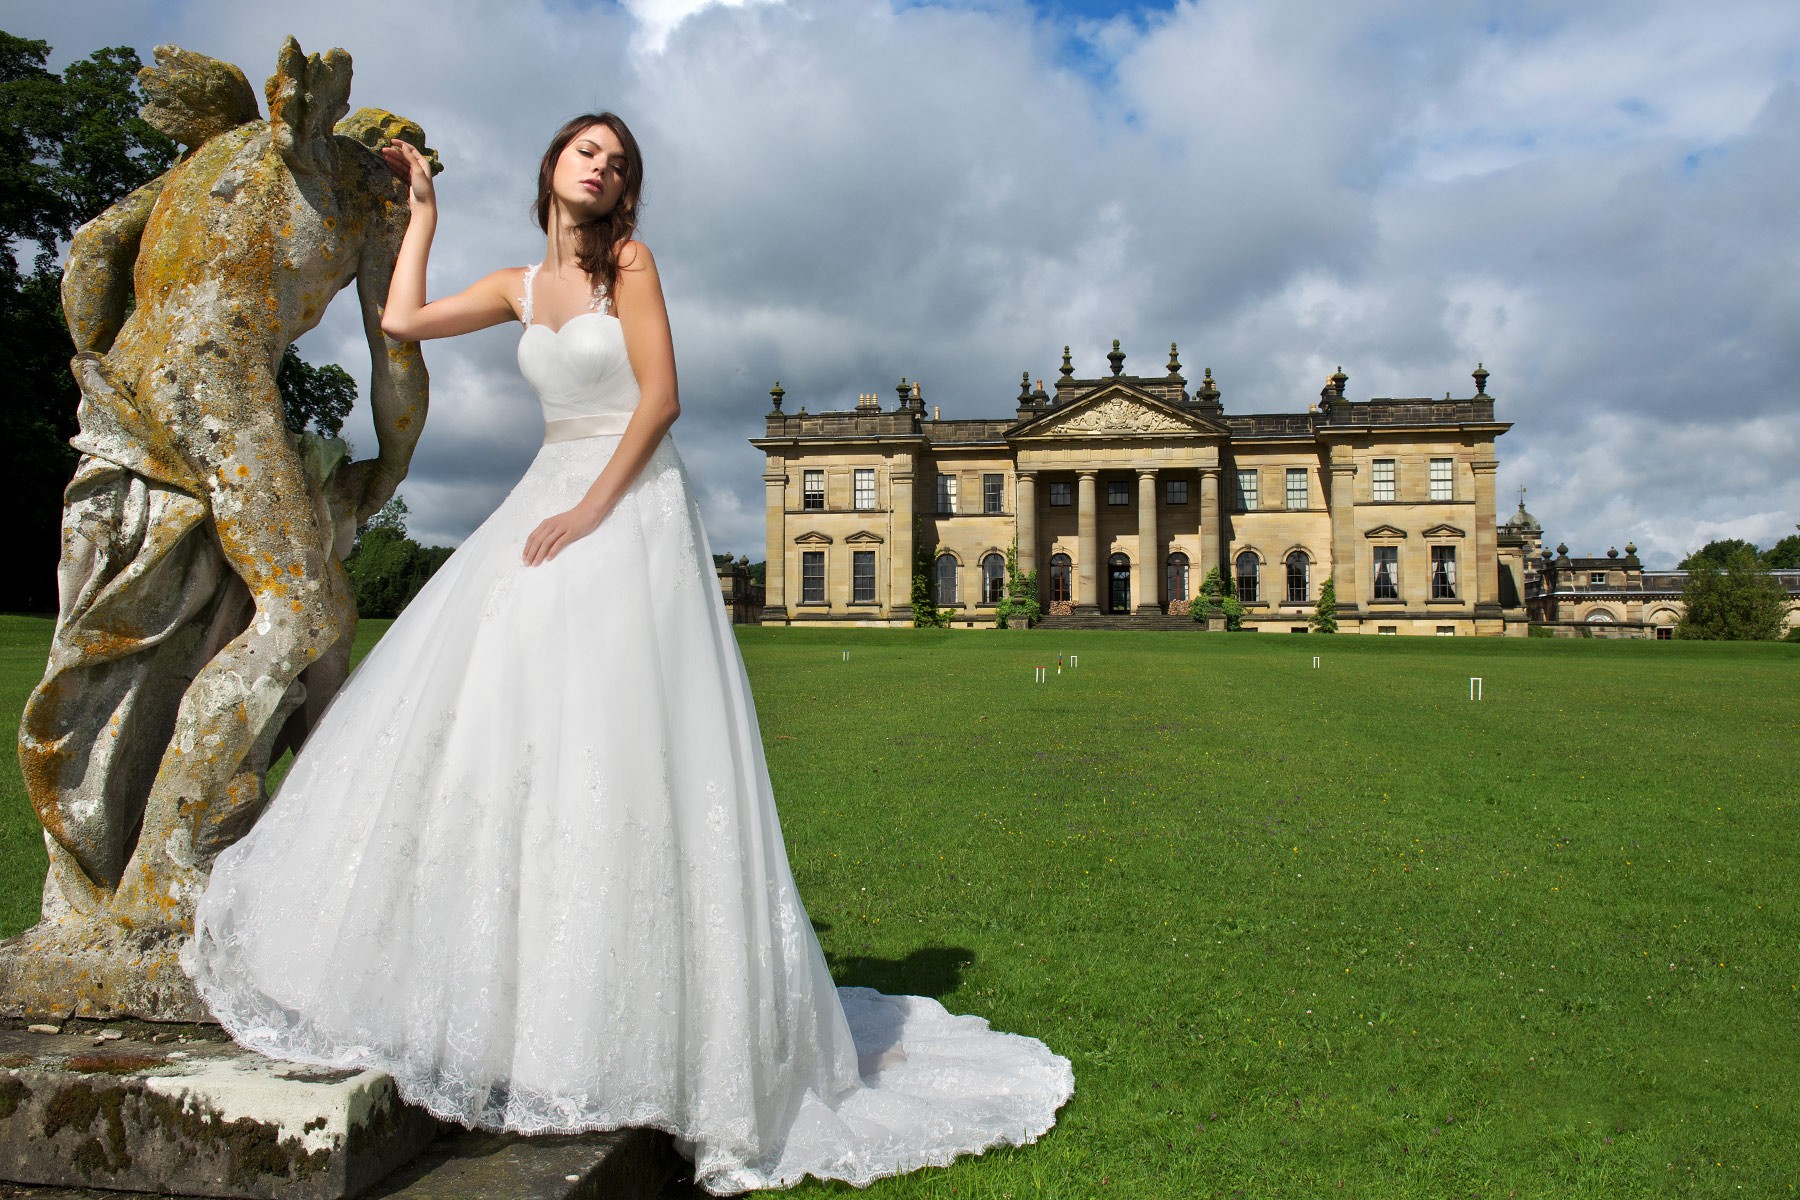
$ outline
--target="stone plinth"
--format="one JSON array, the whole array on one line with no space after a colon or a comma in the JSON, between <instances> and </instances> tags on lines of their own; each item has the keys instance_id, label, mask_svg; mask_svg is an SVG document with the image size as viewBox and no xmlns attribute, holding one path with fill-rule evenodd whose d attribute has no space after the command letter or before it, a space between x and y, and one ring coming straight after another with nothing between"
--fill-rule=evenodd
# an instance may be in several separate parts
<instances>
[{"instance_id":1,"label":"stone plinth","mask_svg":"<svg viewBox=\"0 0 1800 1200\"><path fill-rule=\"evenodd\" d=\"M124 1036L102 1040L91 1025L82 1033L35 1034L15 1024L0 1030L0 1178L20 1183L194 1196L296 1200L340 1200L365 1191L427 1147L440 1127L435 1118L402 1103L389 1076L375 1071L318 1069L274 1060L243 1050L205 1026L120 1026Z\"/></svg>"}]
</instances>

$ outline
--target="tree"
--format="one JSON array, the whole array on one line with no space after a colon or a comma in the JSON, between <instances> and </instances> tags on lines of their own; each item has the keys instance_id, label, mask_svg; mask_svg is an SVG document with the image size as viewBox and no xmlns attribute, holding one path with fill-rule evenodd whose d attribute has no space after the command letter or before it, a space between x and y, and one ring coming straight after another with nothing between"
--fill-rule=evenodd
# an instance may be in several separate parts
<instances>
[{"instance_id":1,"label":"tree","mask_svg":"<svg viewBox=\"0 0 1800 1200\"><path fill-rule=\"evenodd\" d=\"M996 609L997 628L1009 628L1014 621L1022 622L1027 627L1035 626L1042 614L1036 571L1020 572L1017 563L1018 548L1016 540L1008 549L1005 556L1006 584L1005 594Z\"/></svg>"},{"instance_id":2,"label":"tree","mask_svg":"<svg viewBox=\"0 0 1800 1200\"><path fill-rule=\"evenodd\" d=\"M1225 627L1227 631L1241 631L1245 609L1243 603L1234 595L1227 594L1224 598L1221 606L1223 610L1225 621Z\"/></svg>"},{"instance_id":3,"label":"tree","mask_svg":"<svg viewBox=\"0 0 1800 1200\"><path fill-rule=\"evenodd\" d=\"M1334 634L1338 631L1334 577L1327 577L1321 588L1314 612L1309 621L1314 632L1325 634Z\"/></svg>"},{"instance_id":4,"label":"tree","mask_svg":"<svg viewBox=\"0 0 1800 1200\"><path fill-rule=\"evenodd\" d=\"M276 382L283 399L286 425L291 432L297 434L311 430L328 437L338 437L345 419L357 398L357 387L350 374L334 362L315 367L303 360L291 343L285 351L277 372Z\"/></svg>"},{"instance_id":5,"label":"tree","mask_svg":"<svg viewBox=\"0 0 1800 1200\"><path fill-rule=\"evenodd\" d=\"M1725 568L1732 555L1740 550L1746 550L1753 558L1759 553L1755 544L1739 539L1717 539L1709 542L1703 547L1684 558L1678 566L1678 570L1693 571L1697 562L1704 560L1721 569Z\"/></svg>"},{"instance_id":6,"label":"tree","mask_svg":"<svg viewBox=\"0 0 1800 1200\"><path fill-rule=\"evenodd\" d=\"M1197 622L1204 622L1220 609L1225 593L1225 588L1219 568L1215 566L1209 570L1201 582L1196 600L1190 604L1189 613L1190 617Z\"/></svg>"},{"instance_id":7,"label":"tree","mask_svg":"<svg viewBox=\"0 0 1800 1200\"><path fill-rule=\"evenodd\" d=\"M1761 561L1764 566L1771 569L1800 569L1800 532L1781 539L1761 555ZM1795 527L1800 531L1800 526Z\"/></svg>"},{"instance_id":8,"label":"tree","mask_svg":"<svg viewBox=\"0 0 1800 1200\"><path fill-rule=\"evenodd\" d=\"M360 617L392 618L397 616L453 552L446 546L422 546L408 535L405 523L409 510L403 498L396 495L360 530L355 548L344 562L355 596Z\"/></svg>"},{"instance_id":9,"label":"tree","mask_svg":"<svg viewBox=\"0 0 1800 1200\"><path fill-rule=\"evenodd\" d=\"M0 32L0 380L0 469L17 499L12 527L15 568L0 581L0 610L47 611L56 608L56 565L60 550L61 498L78 458L70 446L79 394L68 366L74 350L61 312L56 247L80 225L168 167L176 147L135 115L142 100L134 79L141 62L129 47L102 49L58 75L46 69L50 45ZM21 258L33 264L27 272L18 267Z\"/></svg>"},{"instance_id":10,"label":"tree","mask_svg":"<svg viewBox=\"0 0 1800 1200\"><path fill-rule=\"evenodd\" d=\"M1680 638L1702 640L1772 640L1781 637L1788 604L1788 596L1776 580L1759 566L1753 547L1741 543L1727 558L1722 569L1703 552L1690 557L1689 576L1682 595L1685 611L1675 630Z\"/></svg>"},{"instance_id":11,"label":"tree","mask_svg":"<svg viewBox=\"0 0 1800 1200\"><path fill-rule=\"evenodd\" d=\"M948 627L951 613L938 611L932 579L935 563L935 556L921 536L923 521L915 519L914 558L911 596L915 627Z\"/></svg>"}]
</instances>

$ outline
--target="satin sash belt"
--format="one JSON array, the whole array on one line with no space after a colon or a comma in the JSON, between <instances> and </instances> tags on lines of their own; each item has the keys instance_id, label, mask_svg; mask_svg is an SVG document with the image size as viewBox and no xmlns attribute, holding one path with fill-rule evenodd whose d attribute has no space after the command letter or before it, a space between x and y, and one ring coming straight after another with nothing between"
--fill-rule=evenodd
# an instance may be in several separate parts
<instances>
[{"instance_id":1,"label":"satin sash belt","mask_svg":"<svg viewBox=\"0 0 1800 1200\"><path fill-rule=\"evenodd\" d=\"M630 412L615 412L552 420L546 421L544 442L547 444L600 436L619 435L624 432L631 416Z\"/></svg>"}]
</instances>

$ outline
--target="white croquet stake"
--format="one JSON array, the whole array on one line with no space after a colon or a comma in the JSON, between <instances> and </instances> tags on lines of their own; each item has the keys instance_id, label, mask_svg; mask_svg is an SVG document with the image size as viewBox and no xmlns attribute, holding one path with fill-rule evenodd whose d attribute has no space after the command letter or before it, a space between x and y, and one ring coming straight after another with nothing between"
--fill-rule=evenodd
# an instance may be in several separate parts
<instances>
[{"instance_id":1,"label":"white croquet stake","mask_svg":"<svg viewBox=\"0 0 1800 1200\"><path fill-rule=\"evenodd\" d=\"M850 661L850 652L847 650L843 650L841 661Z\"/></svg>"},{"instance_id":2,"label":"white croquet stake","mask_svg":"<svg viewBox=\"0 0 1800 1200\"><path fill-rule=\"evenodd\" d=\"M1470 677L1469 682L1469 699L1472 701L1480 701L1483 697L1483 677Z\"/></svg>"},{"instance_id":3,"label":"white croquet stake","mask_svg":"<svg viewBox=\"0 0 1800 1200\"><path fill-rule=\"evenodd\" d=\"M1047 667L1039 665L1034 668L1034 682L1041 683L1047 682Z\"/></svg>"},{"instance_id":4,"label":"white croquet stake","mask_svg":"<svg viewBox=\"0 0 1800 1200\"><path fill-rule=\"evenodd\" d=\"M1321 665L1321 656L1313 656L1312 661L1312 667L1317 670Z\"/></svg>"}]
</instances>

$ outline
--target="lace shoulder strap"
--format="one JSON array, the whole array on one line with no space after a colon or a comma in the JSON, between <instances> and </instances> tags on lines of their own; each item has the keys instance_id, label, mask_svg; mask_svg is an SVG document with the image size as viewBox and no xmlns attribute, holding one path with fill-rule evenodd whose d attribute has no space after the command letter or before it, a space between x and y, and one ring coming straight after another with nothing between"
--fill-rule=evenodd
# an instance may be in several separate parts
<instances>
[{"instance_id":1,"label":"lace shoulder strap","mask_svg":"<svg viewBox=\"0 0 1800 1200\"><path fill-rule=\"evenodd\" d=\"M610 297L604 283L597 283L594 287L588 310L603 314L612 314L612 306Z\"/></svg>"},{"instance_id":2,"label":"lace shoulder strap","mask_svg":"<svg viewBox=\"0 0 1800 1200\"><path fill-rule=\"evenodd\" d=\"M533 302L532 287L535 276L542 264L540 263L526 267L522 279L522 291L518 298L522 324L528 328L533 320Z\"/></svg>"}]
</instances>

